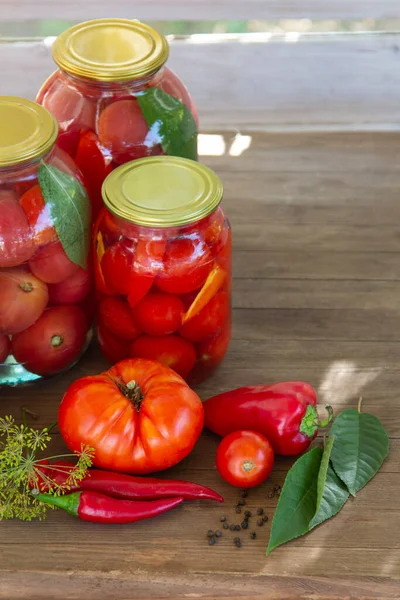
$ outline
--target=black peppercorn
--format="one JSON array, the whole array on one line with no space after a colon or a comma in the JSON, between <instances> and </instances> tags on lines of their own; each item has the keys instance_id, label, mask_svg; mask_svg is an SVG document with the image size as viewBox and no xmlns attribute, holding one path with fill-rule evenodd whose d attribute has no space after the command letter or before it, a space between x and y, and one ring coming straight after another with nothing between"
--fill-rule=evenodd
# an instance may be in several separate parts
<instances>
[{"instance_id":1,"label":"black peppercorn","mask_svg":"<svg viewBox=\"0 0 400 600\"><path fill-rule=\"evenodd\" d=\"M262 526L264 523L263 519L261 518L257 520L257 524L258 526Z\"/></svg>"},{"instance_id":2,"label":"black peppercorn","mask_svg":"<svg viewBox=\"0 0 400 600\"><path fill-rule=\"evenodd\" d=\"M229 529L229 524L225 522L223 524L223 528L225 529Z\"/></svg>"},{"instance_id":3,"label":"black peppercorn","mask_svg":"<svg viewBox=\"0 0 400 600\"><path fill-rule=\"evenodd\" d=\"M257 511L257 515L262 515L264 512L263 508L258 508Z\"/></svg>"},{"instance_id":4,"label":"black peppercorn","mask_svg":"<svg viewBox=\"0 0 400 600\"><path fill-rule=\"evenodd\" d=\"M242 529L247 529L248 527L248 523L245 519L241 524Z\"/></svg>"},{"instance_id":5,"label":"black peppercorn","mask_svg":"<svg viewBox=\"0 0 400 600\"><path fill-rule=\"evenodd\" d=\"M242 498L246 498L248 495L248 494L247 490L242 490L241 492L241 496Z\"/></svg>"},{"instance_id":6,"label":"black peppercorn","mask_svg":"<svg viewBox=\"0 0 400 600\"><path fill-rule=\"evenodd\" d=\"M240 506L237 506L235 510L236 513L239 514L241 513L241 509Z\"/></svg>"},{"instance_id":7,"label":"black peppercorn","mask_svg":"<svg viewBox=\"0 0 400 600\"><path fill-rule=\"evenodd\" d=\"M241 541L240 538L234 538L234 543L236 547L240 548L242 544L241 545Z\"/></svg>"},{"instance_id":8,"label":"black peppercorn","mask_svg":"<svg viewBox=\"0 0 400 600\"><path fill-rule=\"evenodd\" d=\"M252 539L256 539L256 532L251 532L250 537Z\"/></svg>"},{"instance_id":9,"label":"black peppercorn","mask_svg":"<svg viewBox=\"0 0 400 600\"><path fill-rule=\"evenodd\" d=\"M208 541L208 545L214 545L216 543L216 539L215 537L211 537Z\"/></svg>"},{"instance_id":10,"label":"black peppercorn","mask_svg":"<svg viewBox=\"0 0 400 600\"><path fill-rule=\"evenodd\" d=\"M220 518L220 522L225 522L226 520L226 516L221 516Z\"/></svg>"},{"instance_id":11,"label":"black peppercorn","mask_svg":"<svg viewBox=\"0 0 400 600\"><path fill-rule=\"evenodd\" d=\"M212 530L208 530L207 535L207 537L212 538L214 535L214 531Z\"/></svg>"},{"instance_id":12,"label":"black peppercorn","mask_svg":"<svg viewBox=\"0 0 400 600\"><path fill-rule=\"evenodd\" d=\"M241 500L236 504L239 506L245 506L246 504L245 500Z\"/></svg>"},{"instance_id":13,"label":"black peppercorn","mask_svg":"<svg viewBox=\"0 0 400 600\"><path fill-rule=\"evenodd\" d=\"M252 515L251 511L247 510L244 512L244 516L247 518L251 517Z\"/></svg>"},{"instance_id":14,"label":"black peppercorn","mask_svg":"<svg viewBox=\"0 0 400 600\"><path fill-rule=\"evenodd\" d=\"M263 515L262 520L263 522L267 522L268 521L268 517L267 515Z\"/></svg>"},{"instance_id":15,"label":"black peppercorn","mask_svg":"<svg viewBox=\"0 0 400 600\"><path fill-rule=\"evenodd\" d=\"M235 526L233 523L231 526L230 524L230 529L231 531L235 531Z\"/></svg>"},{"instance_id":16,"label":"black peppercorn","mask_svg":"<svg viewBox=\"0 0 400 600\"><path fill-rule=\"evenodd\" d=\"M216 530L215 534L216 535L214 536L218 538L222 536L222 532L220 530Z\"/></svg>"},{"instance_id":17,"label":"black peppercorn","mask_svg":"<svg viewBox=\"0 0 400 600\"><path fill-rule=\"evenodd\" d=\"M235 524L235 529L236 531L240 531L241 527L238 523L236 526Z\"/></svg>"}]
</instances>

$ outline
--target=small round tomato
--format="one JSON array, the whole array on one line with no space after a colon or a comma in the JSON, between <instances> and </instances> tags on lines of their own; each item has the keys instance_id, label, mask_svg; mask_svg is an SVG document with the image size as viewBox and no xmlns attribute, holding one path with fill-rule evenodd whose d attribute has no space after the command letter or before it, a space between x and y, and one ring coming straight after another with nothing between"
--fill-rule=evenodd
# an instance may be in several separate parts
<instances>
[{"instance_id":1,"label":"small round tomato","mask_svg":"<svg viewBox=\"0 0 400 600\"><path fill-rule=\"evenodd\" d=\"M121 299L112 297L107 297L102 299L99 306L99 320L112 334L125 341L132 341L138 337L141 332L140 328L133 316L129 304L125 301Z\"/></svg>"},{"instance_id":2,"label":"small round tomato","mask_svg":"<svg viewBox=\"0 0 400 600\"><path fill-rule=\"evenodd\" d=\"M180 334L191 341L198 342L204 341L211 336L216 334L223 326L227 318L230 307L229 295L225 292L219 292L214 296L202 310L184 324L179 331Z\"/></svg>"},{"instance_id":3,"label":"small round tomato","mask_svg":"<svg viewBox=\"0 0 400 600\"><path fill-rule=\"evenodd\" d=\"M20 200L20 203L26 215L33 234L35 243L38 245L43 245L57 239L57 234L53 224L49 208L49 206L45 204L41 189L39 184L35 184L31 189L24 193Z\"/></svg>"},{"instance_id":4,"label":"small round tomato","mask_svg":"<svg viewBox=\"0 0 400 600\"><path fill-rule=\"evenodd\" d=\"M101 260L101 269L107 289L116 294L127 295L129 290L129 284L131 272L133 255L133 245L131 241L127 240L121 240L111 245L105 252Z\"/></svg>"},{"instance_id":5,"label":"small round tomato","mask_svg":"<svg viewBox=\"0 0 400 600\"><path fill-rule=\"evenodd\" d=\"M54 284L49 284L48 288L49 294L49 300L52 305L64 304L79 304L86 298L90 291L92 286L92 279L89 269L79 268L69 277L60 283Z\"/></svg>"},{"instance_id":6,"label":"small round tomato","mask_svg":"<svg viewBox=\"0 0 400 600\"><path fill-rule=\"evenodd\" d=\"M158 336L141 335L131 344L130 351L130 355L134 357L139 357L156 360L171 368L183 377L187 377L194 366L196 359L196 354L193 345L188 341L176 335Z\"/></svg>"},{"instance_id":7,"label":"small round tomato","mask_svg":"<svg viewBox=\"0 0 400 600\"><path fill-rule=\"evenodd\" d=\"M242 488L249 488L254 487L264 482L269 475L272 469L274 461L274 453L270 442L262 435L256 432L243 430L230 433L222 440L217 449L216 462L217 469L225 481L234 486Z\"/></svg>"},{"instance_id":8,"label":"small round tomato","mask_svg":"<svg viewBox=\"0 0 400 600\"><path fill-rule=\"evenodd\" d=\"M35 251L35 245L33 239L32 232L26 215L18 202L16 194L14 192L6 190L0 190L0 267L12 267L20 265L30 259Z\"/></svg>"},{"instance_id":9,"label":"small round tomato","mask_svg":"<svg viewBox=\"0 0 400 600\"><path fill-rule=\"evenodd\" d=\"M97 336L100 348L106 360L110 362L110 364L114 364L128 357L130 352L129 343L118 338L112 334L102 322L97 322Z\"/></svg>"},{"instance_id":10,"label":"small round tomato","mask_svg":"<svg viewBox=\"0 0 400 600\"><path fill-rule=\"evenodd\" d=\"M60 126L61 131L66 131L70 128L75 129L95 129L96 117L96 103L90 100L82 87L78 88L77 85L70 85L67 79L60 76L58 71L52 80L47 82L42 90L40 90L36 100L50 111L56 118Z\"/></svg>"},{"instance_id":11,"label":"small round tomato","mask_svg":"<svg viewBox=\"0 0 400 600\"><path fill-rule=\"evenodd\" d=\"M102 184L107 175L111 172L112 168L110 164L110 160L104 156L97 135L92 131L88 131L81 135L77 149L75 161L77 165L83 174L92 205L92 213L95 218L102 207L102 201L101 190Z\"/></svg>"},{"instance_id":12,"label":"small round tomato","mask_svg":"<svg viewBox=\"0 0 400 600\"><path fill-rule=\"evenodd\" d=\"M47 309L39 319L30 327L21 333L13 336L12 341L12 353L17 361L23 364L28 371L43 376L55 374L72 365L78 358L85 346L88 326L85 313L79 306L73 305L57 306Z\"/></svg>"},{"instance_id":13,"label":"small round tomato","mask_svg":"<svg viewBox=\"0 0 400 600\"><path fill-rule=\"evenodd\" d=\"M61 434L71 451L79 451L83 443L95 449L94 464L100 468L136 474L149 473L169 468L179 462L191 452L202 430L204 419L204 410L201 400L179 375L158 362L140 359L129 359L120 362L109 370L98 375L81 378L70 385L63 398L58 412L58 422Z\"/></svg>"},{"instance_id":14,"label":"small round tomato","mask_svg":"<svg viewBox=\"0 0 400 600\"><path fill-rule=\"evenodd\" d=\"M41 316L48 302L48 290L46 284L41 281L28 272L23 269L14 268L6 270L0 272L0 332L8 334L18 333L29 327Z\"/></svg>"},{"instance_id":15,"label":"small round tomato","mask_svg":"<svg viewBox=\"0 0 400 600\"><path fill-rule=\"evenodd\" d=\"M98 133L100 142L113 156L113 158L118 160L119 155L133 154L126 157L126 160L137 158L144 155L144 141L148 133L149 129L138 102L135 98L131 98L114 102L108 105L101 113L98 122ZM141 145L143 148L136 148Z\"/></svg>"},{"instance_id":16,"label":"small round tomato","mask_svg":"<svg viewBox=\"0 0 400 600\"><path fill-rule=\"evenodd\" d=\"M3 334L0 334L0 363L4 362L8 356L10 351L10 341L7 335Z\"/></svg>"},{"instance_id":17,"label":"small round tomato","mask_svg":"<svg viewBox=\"0 0 400 600\"><path fill-rule=\"evenodd\" d=\"M78 266L69 260L60 242L54 242L41 247L35 254L29 263L29 267L32 273L41 280L47 283L61 283L74 274L77 270Z\"/></svg>"},{"instance_id":18,"label":"small round tomato","mask_svg":"<svg viewBox=\"0 0 400 600\"><path fill-rule=\"evenodd\" d=\"M205 281L212 268L213 262L211 253L206 243L197 236L177 238L168 243L164 258L164 264L158 275L156 282L157 286L163 291L173 294L185 294L201 287Z\"/></svg>"},{"instance_id":19,"label":"small round tomato","mask_svg":"<svg viewBox=\"0 0 400 600\"><path fill-rule=\"evenodd\" d=\"M231 337L231 317L229 316L221 331L213 338L199 344L197 348L197 354L199 362L203 364L208 369L213 369L221 363L228 350Z\"/></svg>"},{"instance_id":20,"label":"small round tomato","mask_svg":"<svg viewBox=\"0 0 400 600\"><path fill-rule=\"evenodd\" d=\"M129 282L128 299L130 305L133 309L137 304L148 292L151 288L156 277L161 268L166 246L166 241L162 239L141 239L138 242L135 252L131 275Z\"/></svg>"},{"instance_id":21,"label":"small round tomato","mask_svg":"<svg viewBox=\"0 0 400 600\"><path fill-rule=\"evenodd\" d=\"M160 336L173 333L180 327L185 307L181 299L177 296L170 294L154 292L156 293L149 293L138 303L134 309L134 316L139 325L144 332L151 335Z\"/></svg>"}]
</instances>

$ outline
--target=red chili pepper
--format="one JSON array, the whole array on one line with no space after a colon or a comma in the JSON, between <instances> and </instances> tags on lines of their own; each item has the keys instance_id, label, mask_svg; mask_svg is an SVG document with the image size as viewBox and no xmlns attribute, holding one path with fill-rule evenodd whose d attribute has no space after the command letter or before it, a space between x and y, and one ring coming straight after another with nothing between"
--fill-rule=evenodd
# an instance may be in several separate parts
<instances>
[{"instance_id":1,"label":"red chili pepper","mask_svg":"<svg viewBox=\"0 0 400 600\"><path fill-rule=\"evenodd\" d=\"M34 494L36 498L42 502L61 508L72 515L78 517L82 520L99 523L128 523L146 519L159 515L177 506L183 502L183 497L144 501L118 500L105 495L90 491L84 491L65 495L57 496L42 493Z\"/></svg>"},{"instance_id":2,"label":"red chili pepper","mask_svg":"<svg viewBox=\"0 0 400 600\"><path fill-rule=\"evenodd\" d=\"M240 388L217 395L209 399L203 404L205 411L205 426L212 431L222 436L238 430L252 430L263 434L270 442L276 454L285 455L296 455L305 451L317 434L319 427L325 427L331 419L333 412L330 406L326 407L329 414L326 421L319 421L316 405L316 391L307 383L295 381L272 384L268 386L264 385Z\"/></svg>"},{"instance_id":3,"label":"red chili pepper","mask_svg":"<svg viewBox=\"0 0 400 600\"><path fill-rule=\"evenodd\" d=\"M85 490L99 492L117 498L136 500L137 499L148 500L162 498L180 497L186 500L206 499L223 502L223 498L218 493L207 487L194 483L178 480L170 480L142 477L134 477L129 475L106 471L93 469L88 474L77 486L71 486L71 491ZM58 485L64 484L75 464L64 461L58 461L44 466L46 476L46 488L40 486L39 491L50 491L51 485L47 484L49 477Z\"/></svg>"}]
</instances>

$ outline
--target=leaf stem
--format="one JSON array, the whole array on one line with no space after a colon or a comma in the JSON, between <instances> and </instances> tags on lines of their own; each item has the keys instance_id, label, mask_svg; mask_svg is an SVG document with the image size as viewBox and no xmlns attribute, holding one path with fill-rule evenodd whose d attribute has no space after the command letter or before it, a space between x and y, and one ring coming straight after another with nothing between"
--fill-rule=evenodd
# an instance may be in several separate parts
<instances>
[{"instance_id":1,"label":"leaf stem","mask_svg":"<svg viewBox=\"0 0 400 600\"><path fill-rule=\"evenodd\" d=\"M361 413L361 407L363 399L364 398L360 397L358 402L358 406L357 411L358 409L358 413Z\"/></svg>"},{"instance_id":2,"label":"leaf stem","mask_svg":"<svg viewBox=\"0 0 400 600\"><path fill-rule=\"evenodd\" d=\"M319 424L318 422L319 427L324 428L330 423L333 417L333 410L332 406L328 405L326 405L325 408L327 410L328 414L327 418L324 420L319 420Z\"/></svg>"}]
</instances>

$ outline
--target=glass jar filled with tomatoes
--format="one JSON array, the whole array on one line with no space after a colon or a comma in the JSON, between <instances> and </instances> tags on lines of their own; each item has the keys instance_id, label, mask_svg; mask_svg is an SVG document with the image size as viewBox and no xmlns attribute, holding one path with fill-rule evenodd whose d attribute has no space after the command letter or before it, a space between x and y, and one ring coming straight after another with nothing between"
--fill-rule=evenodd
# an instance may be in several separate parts
<instances>
[{"instance_id":1,"label":"glass jar filled with tomatoes","mask_svg":"<svg viewBox=\"0 0 400 600\"><path fill-rule=\"evenodd\" d=\"M108 176L103 185L104 206L97 220L94 235L95 274L98 312L97 319L99 343L106 358L112 363L128 357L139 357L159 360L191 382L201 381L219 365L227 351L230 340L231 324L231 232L228 220L220 204L223 192L221 181L211 170L199 163L183 158L160 156L137 160L119 167Z\"/></svg>"},{"instance_id":2,"label":"glass jar filled with tomatoes","mask_svg":"<svg viewBox=\"0 0 400 600\"><path fill-rule=\"evenodd\" d=\"M69 155L55 145L58 132L57 121L47 110L35 103L19 98L1 96L0 101L0 368L0 385L13 385L53 375L69 367L78 360L89 342L93 297L91 302L92 279L87 260L90 247L90 202L82 181L82 175Z\"/></svg>"},{"instance_id":3,"label":"glass jar filled with tomatoes","mask_svg":"<svg viewBox=\"0 0 400 600\"><path fill-rule=\"evenodd\" d=\"M53 113L59 122L60 132L58 144L74 158L85 177L95 213L101 208L101 186L107 174L117 166L141 157L165 154L197 159L197 113L193 102L184 84L165 64L168 58L169 48L166 38L149 26L138 21L123 19L99 19L78 24L58 36L52 47L53 57L59 68L44 84L38 94L37 101Z\"/></svg>"}]
</instances>

